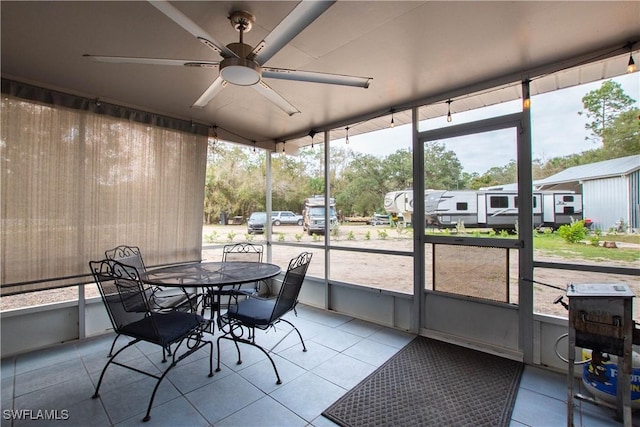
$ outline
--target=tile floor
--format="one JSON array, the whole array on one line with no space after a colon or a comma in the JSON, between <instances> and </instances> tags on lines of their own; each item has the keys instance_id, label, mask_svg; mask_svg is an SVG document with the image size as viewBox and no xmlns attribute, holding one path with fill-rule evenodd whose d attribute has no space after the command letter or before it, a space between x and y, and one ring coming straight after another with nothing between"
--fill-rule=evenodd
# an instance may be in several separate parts
<instances>
[{"instance_id":1,"label":"tile floor","mask_svg":"<svg viewBox=\"0 0 640 427\"><path fill-rule=\"evenodd\" d=\"M209 379L207 353L199 351L179 363L168 375L159 387L149 423L142 423L154 379L115 366L109 367L97 400L91 398L114 335L107 335L5 359L1 363L1 427L30 425L93 426L127 426L131 425L162 426L335 426L320 413L410 341L412 335L322 310L301 306L294 322L302 332L309 352L302 352L296 334L290 335L275 348L275 358L283 383L275 385L275 375L268 361L258 349L242 346L243 364L236 365L233 343L223 340L221 371ZM533 367L526 367L512 416L512 426L566 426L566 384L564 375ZM575 426L609 426L622 425L613 420L611 410L578 401L575 416ZM156 346L138 345L121 355L143 369L156 369L161 366L161 355ZM287 332L285 327L259 336L260 342L275 344ZM60 420L42 421L45 409ZM21 414L23 419L12 419L11 414Z\"/></svg>"}]
</instances>

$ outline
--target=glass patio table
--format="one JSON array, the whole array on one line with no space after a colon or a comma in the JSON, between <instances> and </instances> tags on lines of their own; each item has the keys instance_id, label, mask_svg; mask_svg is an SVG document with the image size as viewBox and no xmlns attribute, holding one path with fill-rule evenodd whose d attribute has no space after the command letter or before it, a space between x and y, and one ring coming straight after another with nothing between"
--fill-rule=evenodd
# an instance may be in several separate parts
<instances>
[{"instance_id":1,"label":"glass patio table","mask_svg":"<svg viewBox=\"0 0 640 427\"><path fill-rule=\"evenodd\" d=\"M218 297L210 305L210 318L212 325L216 315L220 314L221 303L220 298L221 294L226 291L232 291L234 287L246 283L251 283L275 277L282 271L278 265L268 263L227 261L228 262L210 262L183 264L148 270L142 279L146 283L156 286L204 289L202 296L202 305L201 309L203 314L206 307L205 299Z\"/></svg>"}]
</instances>

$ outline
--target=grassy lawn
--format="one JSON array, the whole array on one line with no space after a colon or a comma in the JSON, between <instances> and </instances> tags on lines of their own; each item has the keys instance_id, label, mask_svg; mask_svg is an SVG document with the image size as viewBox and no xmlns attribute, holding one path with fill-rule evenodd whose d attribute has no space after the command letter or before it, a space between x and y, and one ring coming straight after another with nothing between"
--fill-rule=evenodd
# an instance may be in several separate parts
<instances>
[{"instance_id":1,"label":"grassy lawn","mask_svg":"<svg viewBox=\"0 0 640 427\"><path fill-rule=\"evenodd\" d=\"M628 263L640 262L640 234L612 234L599 236L599 246L590 244L589 239L595 235L592 234L588 235L585 241L577 243L568 243L556 232L552 233L534 233L534 249L539 252L547 255L560 257L568 259L582 259L600 262L607 261L616 261ZM467 229L465 232L457 235L464 235L478 237L518 238L517 236L507 233L480 232L479 230L471 230ZM638 247L626 247L606 248L601 245L605 241L612 241L627 244L639 245ZM427 230L427 233L448 235L450 231L434 230Z\"/></svg>"},{"instance_id":2,"label":"grassy lawn","mask_svg":"<svg viewBox=\"0 0 640 427\"><path fill-rule=\"evenodd\" d=\"M607 240L609 241L613 241L629 243L636 244L640 245L640 234L627 234L623 235L610 235L604 236L600 239L603 241Z\"/></svg>"},{"instance_id":3,"label":"grassy lawn","mask_svg":"<svg viewBox=\"0 0 640 427\"><path fill-rule=\"evenodd\" d=\"M568 243L555 233L551 234L538 234L534 235L534 248L547 254L567 258L580 258L597 261L610 261L635 262L640 260L640 248L606 248L601 246L597 246L582 242L578 243ZM640 244L640 236L636 235L616 235L614 236L605 236L601 237L600 242L605 241L611 241Z\"/></svg>"}]
</instances>

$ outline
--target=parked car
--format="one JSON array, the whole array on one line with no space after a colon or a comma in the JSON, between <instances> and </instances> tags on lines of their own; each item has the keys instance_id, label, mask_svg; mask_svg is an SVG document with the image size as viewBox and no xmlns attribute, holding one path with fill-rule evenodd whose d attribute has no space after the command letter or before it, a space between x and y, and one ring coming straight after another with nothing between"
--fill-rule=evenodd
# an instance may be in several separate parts
<instances>
[{"instance_id":1,"label":"parked car","mask_svg":"<svg viewBox=\"0 0 640 427\"><path fill-rule=\"evenodd\" d=\"M253 212L250 216L247 222L247 230L248 234L254 234L252 233L260 234L264 233L264 230L267 219L267 215L266 212Z\"/></svg>"},{"instance_id":2,"label":"parked car","mask_svg":"<svg viewBox=\"0 0 640 427\"><path fill-rule=\"evenodd\" d=\"M373 225L389 225L390 223L389 215L378 214L374 214L367 222L368 224Z\"/></svg>"},{"instance_id":3,"label":"parked car","mask_svg":"<svg viewBox=\"0 0 640 427\"><path fill-rule=\"evenodd\" d=\"M273 211L271 216L272 224L278 226L282 224L290 224L303 225L303 216L295 213L291 211Z\"/></svg>"}]
</instances>

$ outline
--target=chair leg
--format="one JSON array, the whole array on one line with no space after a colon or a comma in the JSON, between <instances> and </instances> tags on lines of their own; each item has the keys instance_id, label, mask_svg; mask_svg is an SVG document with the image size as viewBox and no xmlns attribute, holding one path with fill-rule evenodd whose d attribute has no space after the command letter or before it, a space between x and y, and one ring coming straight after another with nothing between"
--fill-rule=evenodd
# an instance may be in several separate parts
<instances>
[{"instance_id":1,"label":"chair leg","mask_svg":"<svg viewBox=\"0 0 640 427\"><path fill-rule=\"evenodd\" d=\"M237 365L238 363L238 365L242 364L240 349L238 344L237 341L234 340L234 343L237 351L238 357Z\"/></svg>"},{"instance_id":2,"label":"chair leg","mask_svg":"<svg viewBox=\"0 0 640 427\"><path fill-rule=\"evenodd\" d=\"M303 352L305 352L307 351L306 346L303 339L301 334L294 324L285 319L282 318L278 320L288 324L295 330L299 337L301 343L303 347Z\"/></svg>"},{"instance_id":3,"label":"chair leg","mask_svg":"<svg viewBox=\"0 0 640 427\"><path fill-rule=\"evenodd\" d=\"M232 341L238 346L238 341L246 344L251 345L261 350L267 357L271 363L275 373L277 379L276 384L283 384L280 377L275 363L268 351L263 348L252 341L245 339L226 336L222 336L218 337L218 367L215 371L220 371L220 340L224 339ZM238 363L239 364L243 363L239 358ZM238 354L240 354L239 349L238 350Z\"/></svg>"},{"instance_id":4,"label":"chair leg","mask_svg":"<svg viewBox=\"0 0 640 427\"><path fill-rule=\"evenodd\" d=\"M173 359L171 363L163 373L160 377L153 377L158 379L150 398L146 414L142 421L146 422L150 420L150 414L155 396L157 391L160 384L164 378L173 367L176 366L178 361L195 351L204 346L204 343L194 348L190 348L186 353L181 356L176 360L176 357L175 357L182 342L175 348L173 355ZM210 351L210 371L208 376L211 377L213 376L213 365L212 358L213 346L211 341L202 341L210 346Z\"/></svg>"},{"instance_id":5,"label":"chair leg","mask_svg":"<svg viewBox=\"0 0 640 427\"><path fill-rule=\"evenodd\" d=\"M114 360L119 354L127 348L141 341L139 338L131 341L126 345L117 351L109 360L103 369L101 374L93 396L94 399L99 397L99 389L108 367L112 363L134 371L151 377L158 380L152 392L143 422L149 421L152 407L159 385L171 369L181 360L206 345L210 347L209 358L209 363L210 371L208 376L213 377L213 342L201 340L199 334L197 342L193 345L187 343L187 350L178 356L179 349L183 342L191 337L187 337L180 341L173 352L173 358L170 364L160 376L120 363Z\"/></svg>"},{"instance_id":6,"label":"chair leg","mask_svg":"<svg viewBox=\"0 0 640 427\"><path fill-rule=\"evenodd\" d=\"M233 341L235 345L237 351L238 357L237 363L238 365L242 364L240 349L236 340L232 338L224 336L220 336L217 340L217 365L216 372L220 372L221 371L220 364L220 339L225 339Z\"/></svg>"},{"instance_id":7,"label":"chair leg","mask_svg":"<svg viewBox=\"0 0 640 427\"><path fill-rule=\"evenodd\" d=\"M99 397L99 389L101 385L103 379L108 367L109 367L112 362L117 364L119 363L113 361L122 351L142 340L136 339L131 341L124 346L120 349L114 354L110 356L109 361L105 365L102 371L97 385L94 394L91 398L95 398ZM115 338L117 339L119 335ZM115 339L114 342L115 344Z\"/></svg>"},{"instance_id":8,"label":"chair leg","mask_svg":"<svg viewBox=\"0 0 640 427\"><path fill-rule=\"evenodd\" d=\"M110 348L110 350L108 354L108 357L112 357L116 342L121 335L117 333L114 339Z\"/></svg>"}]
</instances>

